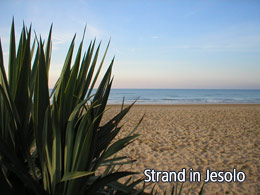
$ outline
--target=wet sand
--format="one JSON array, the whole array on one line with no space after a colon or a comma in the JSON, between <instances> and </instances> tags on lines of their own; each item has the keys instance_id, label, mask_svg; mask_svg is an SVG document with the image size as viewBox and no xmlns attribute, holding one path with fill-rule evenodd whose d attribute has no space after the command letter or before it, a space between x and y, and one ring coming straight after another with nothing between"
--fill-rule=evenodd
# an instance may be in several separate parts
<instances>
[{"instance_id":1,"label":"wet sand","mask_svg":"<svg viewBox=\"0 0 260 195\"><path fill-rule=\"evenodd\" d=\"M136 133L142 134L131 144L124 149L121 154L137 160L134 164L123 166L124 170L138 171L140 176L144 177L144 169L154 169L158 171L180 171L185 167L188 173L191 168L201 174L201 180L204 181L206 174L206 168L215 171L233 171L234 167L237 171L243 171L246 176L245 182L225 182L221 183L217 182L210 182L205 184L204 194L260 194L260 105L253 105L244 104L240 105L135 105L120 124L124 126L117 139L128 134L144 114L145 116ZM201 188L202 182L189 182L189 177L187 177L183 187L183 194L186 194L190 189L190 194L197 194ZM120 111L120 105L108 106L109 110L105 113L103 122L108 120ZM160 193L165 188L169 193L172 183L159 182L155 187ZM151 189L152 185L147 188Z\"/></svg>"}]
</instances>

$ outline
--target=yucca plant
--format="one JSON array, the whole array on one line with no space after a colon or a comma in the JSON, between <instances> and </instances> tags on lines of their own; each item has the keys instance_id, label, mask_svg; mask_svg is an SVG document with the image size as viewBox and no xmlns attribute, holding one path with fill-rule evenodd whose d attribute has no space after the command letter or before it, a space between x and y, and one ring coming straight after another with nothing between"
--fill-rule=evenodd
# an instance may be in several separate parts
<instances>
[{"instance_id":1,"label":"yucca plant","mask_svg":"<svg viewBox=\"0 0 260 195\"><path fill-rule=\"evenodd\" d=\"M46 42L36 36L31 44L31 25L29 29L24 25L22 29L18 46L16 48L14 20L11 25L8 77L5 72L2 49L0 41L0 168L0 189L7 194L78 194L118 194L143 193L143 189L138 190L134 189L143 179L134 180L128 179L123 183L118 179L136 174L132 172L124 172L114 166L133 162L125 156L116 156L117 152L121 150L134 140L138 135L135 130L139 123L128 136L113 142L112 141L121 129L119 123L129 110L133 104L124 108L108 122L103 125L100 123L106 107L113 79L111 74L114 58L112 61L98 86L97 90L93 92L109 46L108 44L100 64L96 70L96 66L100 48L100 42L95 50L96 41L91 41L86 52L82 54L84 35L78 49L73 63L72 59L76 35L73 38L66 57L62 71L50 95L48 87L48 76L51 59L51 43L52 25ZM99 176L95 171L102 166L106 166L104 170Z\"/></svg>"}]
</instances>

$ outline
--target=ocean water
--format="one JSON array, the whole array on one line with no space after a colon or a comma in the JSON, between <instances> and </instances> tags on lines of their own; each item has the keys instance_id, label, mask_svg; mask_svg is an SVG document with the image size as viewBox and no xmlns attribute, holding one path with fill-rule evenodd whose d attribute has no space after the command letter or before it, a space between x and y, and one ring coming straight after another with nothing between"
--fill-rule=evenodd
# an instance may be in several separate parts
<instances>
[{"instance_id":1,"label":"ocean water","mask_svg":"<svg viewBox=\"0 0 260 195\"><path fill-rule=\"evenodd\" d=\"M260 104L260 90L230 90L224 89L226 90L218 89L112 89L110 94L108 104L121 104L124 96L125 100L126 105L127 104L131 103L137 99L137 104L249 104L251 103L256 104Z\"/></svg>"},{"instance_id":2,"label":"ocean water","mask_svg":"<svg viewBox=\"0 0 260 195\"><path fill-rule=\"evenodd\" d=\"M108 104L121 104L125 97L124 104L130 104L137 100L136 104L260 104L260 90L237 90L231 89L233 90L221 89L111 89L110 95L109 97ZM49 89L50 94L53 89ZM96 90L94 88L93 92L94 94Z\"/></svg>"}]
</instances>

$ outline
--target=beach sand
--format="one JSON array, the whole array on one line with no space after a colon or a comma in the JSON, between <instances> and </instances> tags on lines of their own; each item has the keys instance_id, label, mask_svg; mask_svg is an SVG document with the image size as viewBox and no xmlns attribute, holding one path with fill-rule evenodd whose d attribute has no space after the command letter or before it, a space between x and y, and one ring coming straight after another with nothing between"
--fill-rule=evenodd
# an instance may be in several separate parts
<instances>
[{"instance_id":1,"label":"beach sand","mask_svg":"<svg viewBox=\"0 0 260 195\"><path fill-rule=\"evenodd\" d=\"M207 169L214 171L231 171L235 168L239 171L243 171L246 175L246 179L244 182L216 183L210 182L205 184L204 194L260 194L260 105L248 105L246 104L242 105L135 105L121 123L123 129L117 137L117 139L128 134L138 122L145 113L144 119L136 132L141 134L136 140L119 153L126 156L138 160L131 165L123 166L123 170L137 171L141 173L135 178L144 177L144 169L154 169L158 171L180 171L185 167L188 174L190 169L201 172L201 180L204 181ZM189 182L187 177L183 187L183 194L186 194L190 189L190 194L197 194L202 186L202 182ZM108 120L120 111L120 106L112 105L114 106L108 106L109 110L105 113L103 122ZM156 185L156 189L160 192L167 187L168 193L173 183L164 183L160 182ZM151 189L152 185L147 188Z\"/></svg>"}]
</instances>

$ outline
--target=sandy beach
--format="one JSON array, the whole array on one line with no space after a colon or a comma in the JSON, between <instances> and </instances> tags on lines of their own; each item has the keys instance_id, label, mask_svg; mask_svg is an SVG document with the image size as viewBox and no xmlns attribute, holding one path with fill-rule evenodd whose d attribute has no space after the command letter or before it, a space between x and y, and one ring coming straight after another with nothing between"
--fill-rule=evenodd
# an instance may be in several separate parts
<instances>
[{"instance_id":1,"label":"sandy beach","mask_svg":"<svg viewBox=\"0 0 260 195\"><path fill-rule=\"evenodd\" d=\"M184 167L188 172L191 167L194 171L198 171L201 175L201 181L205 180L207 168L213 171L233 171L234 167L237 171L243 171L246 176L245 182L209 182L205 184L204 194L260 194L260 105L251 105L247 104L235 105L228 105L135 105L122 122L123 129L117 139L127 134L138 122L143 115L145 115L144 119L137 131L140 135L137 140L124 149L121 154L137 160L133 165L124 167L125 170L137 171L142 174L138 175L144 177L144 169L154 169L158 171L181 171ZM190 189L190 194L197 194L203 182L189 182L188 175L183 187L183 194L186 194ZM120 106L115 105L107 107L110 109L105 113L104 121L108 120L120 111ZM156 188L160 192L167 187L169 193L172 183L165 183L159 182ZM147 188L151 189L152 185Z\"/></svg>"}]
</instances>

